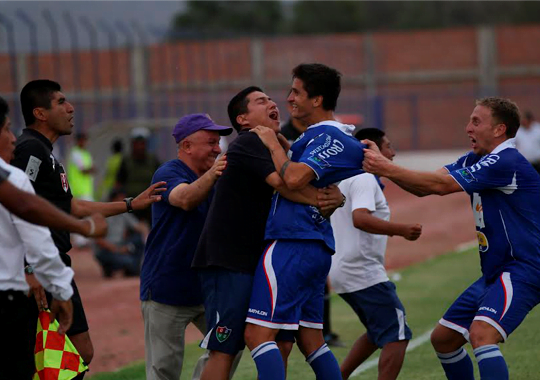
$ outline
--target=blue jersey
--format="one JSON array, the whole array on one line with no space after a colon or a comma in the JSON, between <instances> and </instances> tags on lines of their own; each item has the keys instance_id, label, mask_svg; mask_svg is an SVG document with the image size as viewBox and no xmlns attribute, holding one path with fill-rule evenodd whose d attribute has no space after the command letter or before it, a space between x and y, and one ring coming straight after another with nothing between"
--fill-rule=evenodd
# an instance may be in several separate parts
<instances>
[{"instance_id":1,"label":"blue jersey","mask_svg":"<svg viewBox=\"0 0 540 380\"><path fill-rule=\"evenodd\" d=\"M488 282L492 282L504 271L510 271L514 278L540 286L540 177L531 165L515 148L514 139L509 139L487 155L481 157L471 152L446 167L450 174L470 196L477 232L482 271Z\"/></svg>"},{"instance_id":2,"label":"blue jersey","mask_svg":"<svg viewBox=\"0 0 540 380\"><path fill-rule=\"evenodd\" d=\"M327 121L310 126L295 142L291 148L292 155L290 160L308 165L314 172L317 177L311 183L314 187L321 188L339 181L362 173L363 150L366 146L350 135L354 127L333 121ZM289 201L276 193L272 200L272 205L266 227L265 239L269 240L282 239L322 240L330 250L335 251L335 244L332 229L329 221L321 215L316 207Z\"/></svg>"}]
</instances>

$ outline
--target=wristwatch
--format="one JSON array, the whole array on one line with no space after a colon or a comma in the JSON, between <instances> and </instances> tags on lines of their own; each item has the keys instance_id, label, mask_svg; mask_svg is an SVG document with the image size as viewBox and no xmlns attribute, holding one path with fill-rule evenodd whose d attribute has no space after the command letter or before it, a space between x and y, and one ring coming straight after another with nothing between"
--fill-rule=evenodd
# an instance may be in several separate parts
<instances>
[{"instance_id":1,"label":"wristwatch","mask_svg":"<svg viewBox=\"0 0 540 380\"><path fill-rule=\"evenodd\" d=\"M337 207L344 207L344 206L346 202L346 196L343 194L342 193L343 198L342 203Z\"/></svg>"},{"instance_id":2,"label":"wristwatch","mask_svg":"<svg viewBox=\"0 0 540 380\"><path fill-rule=\"evenodd\" d=\"M133 213L133 211L134 211L132 206L132 202L134 198L132 197L128 197L123 199L123 200L126 204L127 208L127 212L129 213Z\"/></svg>"},{"instance_id":3,"label":"wristwatch","mask_svg":"<svg viewBox=\"0 0 540 380\"><path fill-rule=\"evenodd\" d=\"M33 274L34 272L33 267L30 265L26 265L24 269L25 273L28 274Z\"/></svg>"}]
</instances>

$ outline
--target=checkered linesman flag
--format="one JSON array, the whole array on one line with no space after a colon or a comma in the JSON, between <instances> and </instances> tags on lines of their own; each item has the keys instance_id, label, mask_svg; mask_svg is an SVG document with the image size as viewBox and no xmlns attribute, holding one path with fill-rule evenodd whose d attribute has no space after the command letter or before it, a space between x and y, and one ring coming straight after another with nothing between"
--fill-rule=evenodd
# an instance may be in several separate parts
<instances>
[{"instance_id":1,"label":"checkered linesman flag","mask_svg":"<svg viewBox=\"0 0 540 380\"><path fill-rule=\"evenodd\" d=\"M37 324L37 329L35 351L35 356L36 372L32 380L68 380L72 379L80 373L88 370L77 350L67 336L57 333L59 324L56 320L52 322L50 320L51 315L49 310L40 312Z\"/></svg>"}]
</instances>

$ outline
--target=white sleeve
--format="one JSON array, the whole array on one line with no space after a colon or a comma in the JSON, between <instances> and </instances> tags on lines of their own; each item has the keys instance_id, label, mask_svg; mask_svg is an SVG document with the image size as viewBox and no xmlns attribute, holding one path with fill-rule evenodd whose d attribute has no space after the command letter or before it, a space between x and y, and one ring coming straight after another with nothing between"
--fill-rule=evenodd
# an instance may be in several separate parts
<instances>
[{"instance_id":1,"label":"white sleeve","mask_svg":"<svg viewBox=\"0 0 540 380\"><path fill-rule=\"evenodd\" d=\"M376 211L375 195L378 184L374 176L370 174L362 174L353 178L350 187L349 191L352 211L363 208L367 209L372 212Z\"/></svg>"},{"instance_id":2,"label":"white sleeve","mask_svg":"<svg viewBox=\"0 0 540 380\"><path fill-rule=\"evenodd\" d=\"M24 244L26 253L26 260L33 268L37 279L45 289L51 293L54 298L64 301L70 299L73 293L71 282L74 274L72 269L66 266L61 259L58 250L54 244L49 229L45 227L32 224L25 221L12 214L13 222ZM28 178L24 175L13 184L20 189L34 194L33 188Z\"/></svg>"}]
</instances>

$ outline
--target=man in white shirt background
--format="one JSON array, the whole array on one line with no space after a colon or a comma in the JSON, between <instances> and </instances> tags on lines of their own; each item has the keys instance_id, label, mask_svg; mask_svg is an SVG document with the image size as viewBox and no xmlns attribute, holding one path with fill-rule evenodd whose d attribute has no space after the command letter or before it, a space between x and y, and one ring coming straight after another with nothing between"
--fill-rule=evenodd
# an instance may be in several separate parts
<instances>
[{"instance_id":1,"label":"man in white shirt background","mask_svg":"<svg viewBox=\"0 0 540 380\"><path fill-rule=\"evenodd\" d=\"M531 111L525 111L523 114L520 125L515 138L516 143L516 147L519 151L533 166L537 172L540 172L540 123L536 121Z\"/></svg>"},{"instance_id":2,"label":"man in white shirt background","mask_svg":"<svg viewBox=\"0 0 540 380\"><path fill-rule=\"evenodd\" d=\"M9 212L4 206L0 205L0 324L3 328L3 339L5 344L0 345L0 379L17 379L24 380L32 378L34 365L28 365L34 360L33 352L28 349L28 330L25 313L29 312L26 298L29 289L24 272L24 258L33 266L38 281L55 297L50 308L56 313L60 324L59 332L63 333L71 326L72 314L72 305L70 299L73 293L71 282L74 272L64 265L52 240L49 229L29 223ZM8 164L12 158L16 140L10 128L11 124L8 115L9 108L4 99L0 98L0 169L9 172L8 180L12 185L23 191L34 193L32 185L24 172ZM103 232L107 229L99 228Z\"/></svg>"},{"instance_id":3,"label":"man in white shirt background","mask_svg":"<svg viewBox=\"0 0 540 380\"><path fill-rule=\"evenodd\" d=\"M403 363L406 348L412 334L406 322L405 311L396 293L395 285L389 281L384 265L384 261L388 236L401 236L408 240L417 240L421 234L422 226L418 224L407 224L390 222L390 211L383 190L384 186L374 174L363 173L340 182L339 189L346 197L345 206L335 211L331 218L336 244L336 252L332 259L332 264L329 276L332 287L353 309L368 331L358 338L340 368L344 380L348 378L354 370L379 348L383 348L379 361L379 380L396 379ZM390 142L383 131L373 128L366 128L357 132L355 136L358 140L368 139L375 142L384 156L391 160L395 154Z\"/></svg>"}]
</instances>

